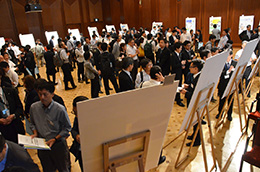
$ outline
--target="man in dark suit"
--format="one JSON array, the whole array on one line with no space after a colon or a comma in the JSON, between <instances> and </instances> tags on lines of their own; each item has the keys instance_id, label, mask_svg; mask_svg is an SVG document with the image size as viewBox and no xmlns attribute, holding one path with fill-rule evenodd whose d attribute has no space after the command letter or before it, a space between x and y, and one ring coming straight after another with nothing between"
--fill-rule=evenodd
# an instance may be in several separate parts
<instances>
[{"instance_id":1,"label":"man in dark suit","mask_svg":"<svg viewBox=\"0 0 260 172\"><path fill-rule=\"evenodd\" d=\"M191 64L189 68L190 68L190 73L193 74L193 78L194 78L191 84L184 84L184 89L182 90L181 91L182 94L185 94L185 96L187 99L187 107L188 107L194 91L195 89L200 76L200 73L203 67L204 63L204 62L198 59L193 59L195 60L192 60ZM200 135L200 131L198 131L197 135L194 142L193 146L199 146L201 144ZM196 131L198 124L195 124L193 127L193 134L187 138L190 140L192 140ZM192 145L191 144L191 141L190 143L185 144L188 146Z\"/></svg>"},{"instance_id":2,"label":"man in dark suit","mask_svg":"<svg viewBox=\"0 0 260 172\"><path fill-rule=\"evenodd\" d=\"M165 39L161 39L159 42L160 49L158 51L156 57L157 64L161 67L162 71L162 75L164 76L169 75L170 71L170 66L171 62L170 51L166 46L166 41Z\"/></svg>"},{"instance_id":3,"label":"man in dark suit","mask_svg":"<svg viewBox=\"0 0 260 172\"><path fill-rule=\"evenodd\" d=\"M135 88L133 79L132 78L130 72L132 71L134 63L133 59L129 57L125 58L123 60L122 68L123 68L119 75L119 82L120 90L121 92L131 90Z\"/></svg>"},{"instance_id":4,"label":"man in dark suit","mask_svg":"<svg viewBox=\"0 0 260 172\"><path fill-rule=\"evenodd\" d=\"M172 74L176 74L175 79L175 80L179 80L179 87L183 86L182 85L182 70L184 66L184 62L181 59L180 54L182 50L182 46L180 42L176 42L172 47L171 65L171 72ZM180 97L180 93L177 93L176 96L175 100L179 106L183 107L185 106L182 102L181 98Z\"/></svg>"},{"instance_id":5,"label":"man in dark suit","mask_svg":"<svg viewBox=\"0 0 260 172\"><path fill-rule=\"evenodd\" d=\"M230 55L228 57L222 72L221 75L220 80L218 86L219 104L218 110L218 114L216 116L217 120L218 119L223 108L224 104L226 100L226 97L222 99L222 97L226 88L228 84L235 67L237 63L236 61L232 60L233 52L230 52ZM232 102L230 108L229 107L227 119L230 121L232 121L232 117L233 101ZM233 94L233 93L229 96L228 103L230 103L231 102L231 98ZM221 115L222 117L222 114Z\"/></svg>"},{"instance_id":6,"label":"man in dark suit","mask_svg":"<svg viewBox=\"0 0 260 172\"><path fill-rule=\"evenodd\" d=\"M54 57L54 55L53 51L50 50L52 50L51 45L47 45L47 52L44 53L44 58L46 62L46 72L48 81L51 82L50 77L51 74L52 78L52 82L56 85L59 83L56 83L56 71L55 66L53 61Z\"/></svg>"},{"instance_id":7,"label":"man in dark suit","mask_svg":"<svg viewBox=\"0 0 260 172\"><path fill-rule=\"evenodd\" d=\"M1 133L0 135L0 171L2 171L5 169L16 166L17 167L21 167L29 171L34 172L40 172L39 168L38 167L33 161L27 151L17 144L6 140L5 139Z\"/></svg>"},{"instance_id":8,"label":"man in dark suit","mask_svg":"<svg viewBox=\"0 0 260 172\"><path fill-rule=\"evenodd\" d=\"M52 50L54 48L54 44L53 39L54 41L54 36L51 36L51 39L49 40L49 44L51 47Z\"/></svg>"},{"instance_id":9,"label":"man in dark suit","mask_svg":"<svg viewBox=\"0 0 260 172\"><path fill-rule=\"evenodd\" d=\"M247 29L240 33L239 36L242 42L243 41L250 41L253 34L252 30L251 29L251 25L247 25Z\"/></svg>"},{"instance_id":10,"label":"man in dark suit","mask_svg":"<svg viewBox=\"0 0 260 172\"><path fill-rule=\"evenodd\" d=\"M23 124L21 120L23 117L23 107L19 97L16 90L12 88L4 88L0 87L0 131L4 137L8 140L13 142L18 143L18 139L17 137L18 133L21 134L25 134L25 132ZM1 70L0 73L0 79L3 75L3 73Z\"/></svg>"},{"instance_id":11,"label":"man in dark suit","mask_svg":"<svg viewBox=\"0 0 260 172\"><path fill-rule=\"evenodd\" d=\"M184 61L185 61L184 69L182 69L182 73L184 74L185 83L186 83L186 79L187 75L189 72L189 67L191 63L191 61L195 55L193 51L191 53L191 42L186 40L187 41L184 41L183 45L183 49L181 55L181 60Z\"/></svg>"}]
</instances>

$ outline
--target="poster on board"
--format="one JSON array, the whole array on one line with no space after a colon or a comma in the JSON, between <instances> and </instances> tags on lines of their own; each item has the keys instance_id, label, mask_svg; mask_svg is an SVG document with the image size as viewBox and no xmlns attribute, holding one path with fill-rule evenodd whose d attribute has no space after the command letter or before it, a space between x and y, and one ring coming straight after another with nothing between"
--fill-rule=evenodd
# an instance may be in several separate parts
<instances>
[{"instance_id":1,"label":"poster on board","mask_svg":"<svg viewBox=\"0 0 260 172\"><path fill-rule=\"evenodd\" d=\"M155 25L157 30L158 26L162 26L163 24L163 22L153 22L152 25L152 29Z\"/></svg>"},{"instance_id":2,"label":"poster on board","mask_svg":"<svg viewBox=\"0 0 260 172\"><path fill-rule=\"evenodd\" d=\"M54 36L54 38L53 43L55 47L58 43L58 40L59 36L57 31L45 31L45 35L47 40L48 45L49 44L49 40L50 42L52 36Z\"/></svg>"},{"instance_id":3,"label":"poster on board","mask_svg":"<svg viewBox=\"0 0 260 172\"><path fill-rule=\"evenodd\" d=\"M112 30L113 28L115 32L116 30L116 29L114 25L106 25L106 28L107 32L112 32Z\"/></svg>"},{"instance_id":4,"label":"poster on board","mask_svg":"<svg viewBox=\"0 0 260 172\"><path fill-rule=\"evenodd\" d=\"M32 49L33 48L36 46L35 41L33 34L19 34L19 38L22 46L30 45Z\"/></svg>"},{"instance_id":5,"label":"poster on board","mask_svg":"<svg viewBox=\"0 0 260 172\"><path fill-rule=\"evenodd\" d=\"M0 37L0 50L5 43L5 41L4 37Z\"/></svg>"},{"instance_id":6,"label":"poster on board","mask_svg":"<svg viewBox=\"0 0 260 172\"><path fill-rule=\"evenodd\" d=\"M78 29L68 29L68 33L72 33L72 37L75 36L77 41L80 41L81 35L80 37L80 33ZM71 39L72 39L72 38L71 37Z\"/></svg>"},{"instance_id":7,"label":"poster on board","mask_svg":"<svg viewBox=\"0 0 260 172\"><path fill-rule=\"evenodd\" d=\"M128 24L124 24L120 23L120 27L123 32L124 29L129 30Z\"/></svg>"},{"instance_id":8,"label":"poster on board","mask_svg":"<svg viewBox=\"0 0 260 172\"><path fill-rule=\"evenodd\" d=\"M213 17L213 16L209 18L209 34L212 34L212 30L214 29L213 26L215 24L217 24L217 30L218 28L221 32L221 17Z\"/></svg>"},{"instance_id":9,"label":"poster on board","mask_svg":"<svg viewBox=\"0 0 260 172\"><path fill-rule=\"evenodd\" d=\"M102 144L109 141L133 134L148 130L151 132L146 160L145 171L157 167L165 136L173 105L178 84L178 80L173 82L175 83L167 85L161 85L129 91L89 100L83 102L79 102L77 106L80 136L81 148L84 171L91 172L104 172L103 165L103 153ZM139 150L142 145L138 142L129 142L120 146L120 150L118 147L109 150L109 158L115 158L134 150ZM133 162L135 163L128 164L117 169L117 172L133 172L138 171L138 162ZM158 105L158 100L162 100L165 102ZM122 100L128 100L128 103L122 103Z\"/></svg>"},{"instance_id":10,"label":"poster on board","mask_svg":"<svg viewBox=\"0 0 260 172\"><path fill-rule=\"evenodd\" d=\"M90 39L92 39L92 37L95 33L98 38L99 36L99 35L97 27L88 27L88 31L90 36Z\"/></svg>"},{"instance_id":11,"label":"poster on board","mask_svg":"<svg viewBox=\"0 0 260 172\"><path fill-rule=\"evenodd\" d=\"M254 15L250 16L246 16L242 15L241 17L240 15L239 22L239 32L238 34L242 33L245 29L246 30L248 25L251 25L252 30L253 29L254 19Z\"/></svg>"},{"instance_id":12,"label":"poster on board","mask_svg":"<svg viewBox=\"0 0 260 172\"><path fill-rule=\"evenodd\" d=\"M190 30L193 30L195 34L196 30L196 18L189 18L189 17L185 19L185 26L188 32L190 32Z\"/></svg>"}]
</instances>

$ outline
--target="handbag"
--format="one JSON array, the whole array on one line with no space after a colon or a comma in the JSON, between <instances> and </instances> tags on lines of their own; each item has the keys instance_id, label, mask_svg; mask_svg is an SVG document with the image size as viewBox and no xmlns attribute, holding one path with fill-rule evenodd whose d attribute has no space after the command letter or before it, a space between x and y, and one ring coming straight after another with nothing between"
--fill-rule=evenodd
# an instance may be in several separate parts
<instances>
[{"instance_id":1,"label":"handbag","mask_svg":"<svg viewBox=\"0 0 260 172\"><path fill-rule=\"evenodd\" d=\"M138 49L139 51L138 57L139 56L140 57L144 57L145 55L144 49L143 49L140 45Z\"/></svg>"}]
</instances>

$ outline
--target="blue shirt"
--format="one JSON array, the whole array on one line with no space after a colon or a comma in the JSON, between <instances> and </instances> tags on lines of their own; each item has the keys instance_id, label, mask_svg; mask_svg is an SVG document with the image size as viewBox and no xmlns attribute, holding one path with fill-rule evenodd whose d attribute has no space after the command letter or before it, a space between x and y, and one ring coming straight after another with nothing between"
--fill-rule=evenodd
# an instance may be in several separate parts
<instances>
[{"instance_id":1,"label":"blue shirt","mask_svg":"<svg viewBox=\"0 0 260 172\"><path fill-rule=\"evenodd\" d=\"M8 145L6 142L6 151L4 159L0 162L0 171L2 172L5 168L6 161L8 152Z\"/></svg>"}]
</instances>

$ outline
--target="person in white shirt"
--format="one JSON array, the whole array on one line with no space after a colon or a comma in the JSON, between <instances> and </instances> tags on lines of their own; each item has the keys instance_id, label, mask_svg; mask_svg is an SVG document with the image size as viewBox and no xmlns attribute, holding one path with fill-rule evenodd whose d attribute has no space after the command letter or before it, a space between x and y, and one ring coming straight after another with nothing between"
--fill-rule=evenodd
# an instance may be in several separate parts
<instances>
[{"instance_id":1,"label":"person in white shirt","mask_svg":"<svg viewBox=\"0 0 260 172\"><path fill-rule=\"evenodd\" d=\"M148 35L150 33L146 27L144 30L146 35Z\"/></svg>"},{"instance_id":2,"label":"person in white shirt","mask_svg":"<svg viewBox=\"0 0 260 172\"><path fill-rule=\"evenodd\" d=\"M138 67L138 56L137 56L139 53L138 49L137 49L134 41L131 37L131 39L129 39L129 43L128 43L126 52L127 56L132 58L134 61L134 67L131 74L133 79L133 81L135 81L137 73Z\"/></svg>"},{"instance_id":3,"label":"person in white shirt","mask_svg":"<svg viewBox=\"0 0 260 172\"><path fill-rule=\"evenodd\" d=\"M156 36L157 32L156 26L153 26L153 30L152 28L151 33L153 36L154 38Z\"/></svg>"},{"instance_id":4,"label":"person in white shirt","mask_svg":"<svg viewBox=\"0 0 260 172\"><path fill-rule=\"evenodd\" d=\"M140 88L150 87L153 86L160 85L164 80L165 79L162 74L162 70L161 70L160 66L156 65L152 67L150 71L151 80L143 82L144 83L140 84Z\"/></svg>"},{"instance_id":5,"label":"person in white shirt","mask_svg":"<svg viewBox=\"0 0 260 172\"><path fill-rule=\"evenodd\" d=\"M80 41L77 41L76 44L75 54L76 56L78 68L78 81L79 83L83 83L84 81L84 53L82 45Z\"/></svg>"},{"instance_id":6,"label":"person in white shirt","mask_svg":"<svg viewBox=\"0 0 260 172\"><path fill-rule=\"evenodd\" d=\"M166 39L169 43L169 38L172 34L172 29L170 28L168 28L168 30L166 34Z\"/></svg>"},{"instance_id":7,"label":"person in white shirt","mask_svg":"<svg viewBox=\"0 0 260 172\"><path fill-rule=\"evenodd\" d=\"M247 62L247 66L242 78L242 81L246 80L244 81L246 81L245 85L245 89L247 88L250 80L248 78L252 70L251 66L257 59L257 58L254 52L253 52L248 63ZM236 54L234 59L235 61L239 61L240 58L246 45L249 42L247 41L243 41L242 44L242 49L239 50ZM247 96L250 97L250 90Z\"/></svg>"},{"instance_id":8,"label":"person in white shirt","mask_svg":"<svg viewBox=\"0 0 260 172\"><path fill-rule=\"evenodd\" d=\"M8 63L4 61L3 60L0 64L0 68L2 68L6 75L7 76L8 76L11 81L11 83L15 88L17 87L19 82L18 75L15 71L10 68Z\"/></svg>"},{"instance_id":9,"label":"person in white shirt","mask_svg":"<svg viewBox=\"0 0 260 172\"><path fill-rule=\"evenodd\" d=\"M228 30L226 29L222 31L222 38L221 36L218 46L219 49L225 48L224 47L226 44L228 40L227 33L228 35Z\"/></svg>"},{"instance_id":10,"label":"person in white shirt","mask_svg":"<svg viewBox=\"0 0 260 172\"><path fill-rule=\"evenodd\" d=\"M188 41L192 42L190 41L192 41L191 36L189 32L187 32L187 30L184 26L182 29L183 32L180 37L180 42L182 43L187 40Z\"/></svg>"},{"instance_id":11,"label":"person in white shirt","mask_svg":"<svg viewBox=\"0 0 260 172\"><path fill-rule=\"evenodd\" d=\"M10 68L11 69L15 71L16 70L18 69L14 66L17 66L9 59L9 55L6 53L4 53L3 57L4 59L8 64Z\"/></svg>"},{"instance_id":12,"label":"person in white shirt","mask_svg":"<svg viewBox=\"0 0 260 172\"><path fill-rule=\"evenodd\" d=\"M140 64L143 70L138 73L135 81L135 87L138 88L139 88L139 87L142 82L148 81L152 78L150 76L150 71L153 65L152 61L150 59L146 58L142 60L141 60Z\"/></svg>"}]
</instances>

